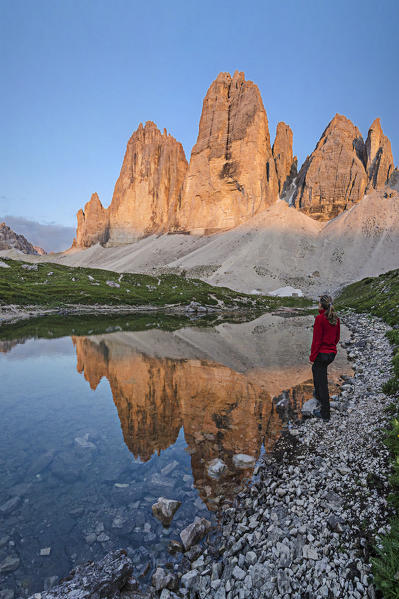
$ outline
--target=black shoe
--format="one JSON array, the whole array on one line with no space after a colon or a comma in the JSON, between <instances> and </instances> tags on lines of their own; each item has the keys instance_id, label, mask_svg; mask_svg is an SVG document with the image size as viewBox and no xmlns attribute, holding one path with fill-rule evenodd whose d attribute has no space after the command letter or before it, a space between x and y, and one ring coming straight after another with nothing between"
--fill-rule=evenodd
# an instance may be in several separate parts
<instances>
[{"instance_id":1,"label":"black shoe","mask_svg":"<svg viewBox=\"0 0 399 599\"><path fill-rule=\"evenodd\" d=\"M326 422L330 421L330 417L329 416L327 417L323 416L319 410L315 411L314 410L313 415L314 417L319 418Z\"/></svg>"}]
</instances>

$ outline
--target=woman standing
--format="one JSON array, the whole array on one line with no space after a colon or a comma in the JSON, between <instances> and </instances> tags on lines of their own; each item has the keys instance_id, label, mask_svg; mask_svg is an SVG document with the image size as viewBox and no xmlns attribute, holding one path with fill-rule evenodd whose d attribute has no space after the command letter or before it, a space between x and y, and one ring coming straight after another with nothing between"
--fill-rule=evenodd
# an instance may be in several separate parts
<instances>
[{"instance_id":1,"label":"woman standing","mask_svg":"<svg viewBox=\"0 0 399 599\"><path fill-rule=\"evenodd\" d=\"M336 346L340 338L340 321L334 310L332 299L329 295L321 295L319 303L319 314L315 319L313 331L313 339L309 361L313 363L312 369L315 392L315 396L321 404L320 412L314 414L326 421L330 421L330 409L327 372L328 367L333 361L337 352Z\"/></svg>"}]
</instances>

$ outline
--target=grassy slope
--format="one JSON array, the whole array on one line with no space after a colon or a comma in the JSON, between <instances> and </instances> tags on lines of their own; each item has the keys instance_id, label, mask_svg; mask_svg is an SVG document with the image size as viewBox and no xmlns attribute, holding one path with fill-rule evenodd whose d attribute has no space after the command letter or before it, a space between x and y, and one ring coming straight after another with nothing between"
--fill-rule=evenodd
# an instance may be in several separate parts
<instances>
[{"instance_id":1,"label":"grassy slope","mask_svg":"<svg viewBox=\"0 0 399 599\"><path fill-rule=\"evenodd\" d=\"M0 268L0 305L14 304L23 306L32 305L47 307L59 307L78 304L93 305L121 305L140 306L147 305L163 307L169 304L185 305L193 301L215 307L220 299L227 306L252 307L267 310L284 305L307 306L311 302L302 298L277 298L247 295L222 287L215 287L196 279L188 279L175 275L165 275L154 277L142 274L122 274L104 270L70 267L48 263L37 264L37 270L28 270L23 268L24 262L3 259L10 268ZM116 283L118 287L107 286L107 280Z\"/></svg>"},{"instance_id":2,"label":"grassy slope","mask_svg":"<svg viewBox=\"0 0 399 599\"><path fill-rule=\"evenodd\" d=\"M394 417L391 424L391 428L386 432L385 443L391 452L393 473L390 479L392 492L389 498L396 511L397 516L392 520L390 533L384 536L381 542L381 547L376 548L377 558L373 560L375 582L383 594L385 599L399 599L399 400L399 270L394 270L375 278L367 278L345 288L336 303L338 308L351 308L358 312L368 312L379 317L392 326L393 330L387 334L393 346L394 352L393 363L394 371L393 377L383 386L383 391L394 398L389 410Z\"/></svg>"}]
</instances>

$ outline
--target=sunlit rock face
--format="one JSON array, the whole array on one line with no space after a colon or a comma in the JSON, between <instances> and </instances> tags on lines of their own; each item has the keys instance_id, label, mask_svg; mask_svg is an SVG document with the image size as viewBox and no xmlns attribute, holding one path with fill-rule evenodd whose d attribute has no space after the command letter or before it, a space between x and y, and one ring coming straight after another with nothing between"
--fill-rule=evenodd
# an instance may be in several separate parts
<instances>
[{"instance_id":1,"label":"sunlit rock face","mask_svg":"<svg viewBox=\"0 0 399 599\"><path fill-rule=\"evenodd\" d=\"M254 216L264 211L280 197L314 219L328 221L360 201L367 190L383 188L395 173L390 141L382 132L379 118L372 124L365 144L358 128L344 116L336 114L323 133L316 147L297 173L297 159L293 155L293 132L285 122L278 122L274 144L271 148L267 116L258 87L252 81L246 81L244 73L236 71L233 76L222 71L210 86L204 100L197 139L188 166L182 145L165 130L162 134L152 121L140 125L130 138L110 206L104 209L96 193L77 215L78 225L74 248L86 248L97 243L110 246L134 242L151 234L184 232L203 235L230 230L246 222Z\"/></svg>"},{"instance_id":2,"label":"sunlit rock face","mask_svg":"<svg viewBox=\"0 0 399 599\"><path fill-rule=\"evenodd\" d=\"M379 118L376 118L372 124L369 130L366 142L367 160L367 169L369 181L369 186L377 189L381 188L388 183L390 178L394 171L394 164L390 140L383 133Z\"/></svg>"},{"instance_id":3,"label":"sunlit rock face","mask_svg":"<svg viewBox=\"0 0 399 599\"><path fill-rule=\"evenodd\" d=\"M253 82L245 80L244 73L236 71L233 77L228 73L220 73L209 89L204 100L197 142L193 148L189 166L184 185L182 200L178 211L177 230L199 233L206 233L230 229L244 222L250 217L266 208L278 198L278 182L271 148L267 117L259 90Z\"/></svg>"},{"instance_id":4,"label":"sunlit rock face","mask_svg":"<svg viewBox=\"0 0 399 599\"><path fill-rule=\"evenodd\" d=\"M147 235L169 231L175 223L177 206L181 199L181 191L187 167L187 163L182 145L164 130L162 134L153 122L148 121L145 126L141 124L131 137L128 143L120 174L115 186L113 197L109 208L104 209L97 194L93 194L90 201L86 204L84 211L80 210L77 214L78 227L74 247L85 248L97 243L110 245L131 242Z\"/></svg>"},{"instance_id":5,"label":"sunlit rock face","mask_svg":"<svg viewBox=\"0 0 399 599\"><path fill-rule=\"evenodd\" d=\"M121 424L125 443L136 459L147 461L154 453L158 453L175 443L181 426L180 407L174 389L174 368L173 361L167 359L157 360L132 351L126 352L120 350L119 346L110 339L108 343L102 341L98 343L84 337L73 338L77 355L77 370L83 374L93 390L97 387L102 377L108 379Z\"/></svg>"},{"instance_id":6,"label":"sunlit rock face","mask_svg":"<svg viewBox=\"0 0 399 599\"><path fill-rule=\"evenodd\" d=\"M109 220L108 211L104 209L97 193L93 193L91 197L90 201L86 203L84 210L79 210L77 214L77 229L76 236L73 243L73 247L86 248L98 243L103 244L107 242L109 237Z\"/></svg>"},{"instance_id":7,"label":"sunlit rock face","mask_svg":"<svg viewBox=\"0 0 399 599\"><path fill-rule=\"evenodd\" d=\"M139 353L132 348L122 347L119 342L111 336L101 338L73 337L77 355L77 367L94 390L103 376L108 379L120 421L125 443L136 459L147 461L155 453L159 453L175 443L182 425L190 456L194 480L201 497L211 509L217 507L220 496L228 497L234 494L251 471L237 469L232 461L235 454L245 454L258 458L263 444L268 449L272 448L280 433L284 416L292 417L294 408L299 411L303 402L309 395L301 385L289 390L275 401L264 385L264 380L258 384L245 374L237 372L226 366L205 360L157 358ZM216 458L223 460L227 467L226 472L218 479L211 478L208 473L209 462Z\"/></svg>"},{"instance_id":8,"label":"sunlit rock face","mask_svg":"<svg viewBox=\"0 0 399 599\"><path fill-rule=\"evenodd\" d=\"M294 198L295 207L312 217L324 221L329 220L359 201L363 196L368 182L368 178L365 166L367 159L365 145L359 130L350 120L341 115L337 114L327 127L312 154L308 156L300 170L296 182L297 187Z\"/></svg>"},{"instance_id":9,"label":"sunlit rock face","mask_svg":"<svg viewBox=\"0 0 399 599\"><path fill-rule=\"evenodd\" d=\"M109 243L125 243L150 234L169 231L173 225L178 204L181 200L181 191L187 168L187 163L182 145L164 130L162 134L153 122L148 121L143 128L141 124L129 140L119 178L116 183L112 200L109 210L109 218L110 228Z\"/></svg>"},{"instance_id":10,"label":"sunlit rock face","mask_svg":"<svg viewBox=\"0 0 399 599\"><path fill-rule=\"evenodd\" d=\"M291 128L283 122L279 122L277 126L275 139L272 150L275 163L276 171L278 182L279 196L283 198L287 192L297 174L297 158L293 156L293 134Z\"/></svg>"}]
</instances>

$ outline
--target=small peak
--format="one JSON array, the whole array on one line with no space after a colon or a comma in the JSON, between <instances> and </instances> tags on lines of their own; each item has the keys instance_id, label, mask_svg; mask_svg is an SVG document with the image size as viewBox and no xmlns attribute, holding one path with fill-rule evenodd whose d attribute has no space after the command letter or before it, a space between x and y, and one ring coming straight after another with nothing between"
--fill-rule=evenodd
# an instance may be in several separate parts
<instances>
[{"instance_id":1,"label":"small peak","mask_svg":"<svg viewBox=\"0 0 399 599\"><path fill-rule=\"evenodd\" d=\"M380 128L381 130L381 122L380 117L376 117L370 127L370 129L376 128Z\"/></svg>"},{"instance_id":2,"label":"small peak","mask_svg":"<svg viewBox=\"0 0 399 599\"><path fill-rule=\"evenodd\" d=\"M144 130L143 129L143 124L144 123L140 122L138 127L137 130L138 131Z\"/></svg>"},{"instance_id":3,"label":"small peak","mask_svg":"<svg viewBox=\"0 0 399 599\"><path fill-rule=\"evenodd\" d=\"M224 82L230 83L232 78L231 77L230 73L226 72L220 72L217 77L215 81Z\"/></svg>"},{"instance_id":4,"label":"small peak","mask_svg":"<svg viewBox=\"0 0 399 599\"><path fill-rule=\"evenodd\" d=\"M383 133L381 125L380 119L379 117L375 119L374 120L370 127L368 132L368 136L369 136L374 133L376 133L382 135Z\"/></svg>"},{"instance_id":5,"label":"small peak","mask_svg":"<svg viewBox=\"0 0 399 599\"><path fill-rule=\"evenodd\" d=\"M91 195L90 202L100 202L99 197L97 192L95 192Z\"/></svg>"},{"instance_id":6,"label":"small peak","mask_svg":"<svg viewBox=\"0 0 399 599\"><path fill-rule=\"evenodd\" d=\"M336 113L332 120L331 120L330 124L340 122L345 122L349 121L349 119L343 115Z\"/></svg>"},{"instance_id":7,"label":"small peak","mask_svg":"<svg viewBox=\"0 0 399 599\"><path fill-rule=\"evenodd\" d=\"M156 124L152 121L146 121L145 125L145 129L158 129Z\"/></svg>"},{"instance_id":8,"label":"small peak","mask_svg":"<svg viewBox=\"0 0 399 599\"><path fill-rule=\"evenodd\" d=\"M232 83L238 85L245 81L245 73L237 70L234 73L232 80Z\"/></svg>"},{"instance_id":9,"label":"small peak","mask_svg":"<svg viewBox=\"0 0 399 599\"><path fill-rule=\"evenodd\" d=\"M289 125L282 121L279 121L276 128L276 136L285 133L289 132L292 133L291 127Z\"/></svg>"}]
</instances>

